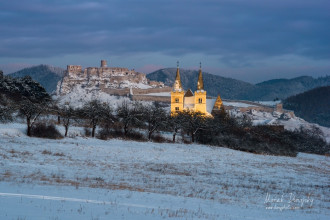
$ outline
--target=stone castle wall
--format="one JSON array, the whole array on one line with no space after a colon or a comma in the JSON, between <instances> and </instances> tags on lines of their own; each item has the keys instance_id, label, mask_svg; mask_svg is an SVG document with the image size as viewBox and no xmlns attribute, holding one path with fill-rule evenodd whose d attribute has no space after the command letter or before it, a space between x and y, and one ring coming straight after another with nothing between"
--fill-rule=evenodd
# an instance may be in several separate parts
<instances>
[{"instance_id":1,"label":"stone castle wall","mask_svg":"<svg viewBox=\"0 0 330 220\"><path fill-rule=\"evenodd\" d=\"M170 87L158 88L150 88L146 89L132 88L133 89L127 88L120 89L108 88L100 87L100 89L101 91L111 95L115 95L124 96L130 95L130 91L131 89L133 93L133 97L136 96L143 97L141 96L146 96L153 97L146 94L153 93L157 93L170 92L171 90L171 88ZM170 96L167 97L170 98ZM154 96L157 97L159 96ZM163 99L166 100L168 99ZM148 99L147 97L146 99Z\"/></svg>"},{"instance_id":2,"label":"stone castle wall","mask_svg":"<svg viewBox=\"0 0 330 220\"><path fill-rule=\"evenodd\" d=\"M132 100L137 101L154 101L161 102L170 103L171 99L171 97L169 96L159 96L143 95L133 95L132 98Z\"/></svg>"},{"instance_id":3,"label":"stone castle wall","mask_svg":"<svg viewBox=\"0 0 330 220\"><path fill-rule=\"evenodd\" d=\"M164 87L162 88L152 88L144 89L134 88L132 89L133 93L133 95L139 95L151 93L156 93L171 92L172 88L170 87Z\"/></svg>"},{"instance_id":4,"label":"stone castle wall","mask_svg":"<svg viewBox=\"0 0 330 220\"><path fill-rule=\"evenodd\" d=\"M87 78L95 76L96 77L102 77L100 78L115 76L130 76L143 75L145 78L145 74L137 72L134 70L129 70L128 68L114 67L108 67L103 63L101 67L87 67L83 71L81 66L79 65L67 65L66 75L70 78L75 78L80 77Z\"/></svg>"}]
</instances>

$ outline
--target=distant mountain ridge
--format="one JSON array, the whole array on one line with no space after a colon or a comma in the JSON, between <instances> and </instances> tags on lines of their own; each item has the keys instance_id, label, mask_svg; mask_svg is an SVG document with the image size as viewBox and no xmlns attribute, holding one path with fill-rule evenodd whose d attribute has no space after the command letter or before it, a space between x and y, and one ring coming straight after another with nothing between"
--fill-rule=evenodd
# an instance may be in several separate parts
<instances>
[{"instance_id":1,"label":"distant mountain ridge","mask_svg":"<svg viewBox=\"0 0 330 220\"><path fill-rule=\"evenodd\" d=\"M330 85L330 76L315 78L308 76L301 76L296 78L288 79L283 79L271 80L256 84L256 88L250 94L250 99L255 100L262 95L263 100L271 100L275 98L284 99L290 96L298 94L317 87L326 86Z\"/></svg>"},{"instance_id":2,"label":"distant mountain ridge","mask_svg":"<svg viewBox=\"0 0 330 220\"><path fill-rule=\"evenodd\" d=\"M64 75L64 69L43 64L41 65L25 68L14 73L9 74L9 76L17 78L18 77L31 76L32 79L38 82L45 88L48 93L50 93L56 90L57 83L61 80Z\"/></svg>"},{"instance_id":3,"label":"distant mountain ridge","mask_svg":"<svg viewBox=\"0 0 330 220\"><path fill-rule=\"evenodd\" d=\"M330 86L325 86L323 87L319 87L290 97L284 100L283 104L286 109L294 110L296 115L306 120L307 121L320 124L320 125L330 127Z\"/></svg>"},{"instance_id":4,"label":"distant mountain ridge","mask_svg":"<svg viewBox=\"0 0 330 220\"><path fill-rule=\"evenodd\" d=\"M284 99L288 97L317 87L330 85L330 76L320 77L316 79L310 76L303 76L291 79L275 79L262 82L254 85L243 81L211 74L203 72L204 85L209 96L216 96L219 94L226 99L256 100L265 101L277 99ZM176 72L176 68L164 68L148 74L147 78L151 80L160 81L169 86L173 85ZM198 70L190 70L180 69L181 81L184 89L190 89L195 90L197 85Z\"/></svg>"},{"instance_id":5,"label":"distant mountain ridge","mask_svg":"<svg viewBox=\"0 0 330 220\"><path fill-rule=\"evenodd\" d=\"M220 93L223 98L230 99L238 99L238 97L243 97L245 93L251 90L254 86L254 85L246 82L234 79L228 78L207 73L203 72L203 76L204 86L207 91L207 95L212 96L216 96ZM146 75L149 80L159 81L163 82L166 86L171 86L173 85L176 73L176 68L164 68L166 69L161 69ZM182 85L185 90L190 89L193 91L195 91L197 87L198 75L198 70L190 70L180 69L180 73Z\"/></svg>"}]
</instances>

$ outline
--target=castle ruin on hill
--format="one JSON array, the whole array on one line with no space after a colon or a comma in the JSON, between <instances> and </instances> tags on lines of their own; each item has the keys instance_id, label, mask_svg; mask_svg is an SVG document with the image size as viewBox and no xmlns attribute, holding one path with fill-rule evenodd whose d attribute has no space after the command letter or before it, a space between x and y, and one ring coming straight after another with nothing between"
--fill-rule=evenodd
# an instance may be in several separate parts
<instances>
[{"instance_id":1,"label":"castle ruin on hill","mask_svg":"<svg viewBox=\"0 0 330 220\"><path fill-rule=\"evenodd\" d=\"M146 78L146 74L127 69L129 68L115 67L108 67L106 60L101 60L101 67L88 67L84 69L79 65L67 65L64 78L57 84L57 95L65 95L75 90L83 90L87 93L93 91L98 90L111 95L118 95L122 96L133 95L142 95L152 93L170 92L171 88L166 86L161 82L151 81ZM161 97L157 99L162 99Z\"/></svg>"}]
</instances>

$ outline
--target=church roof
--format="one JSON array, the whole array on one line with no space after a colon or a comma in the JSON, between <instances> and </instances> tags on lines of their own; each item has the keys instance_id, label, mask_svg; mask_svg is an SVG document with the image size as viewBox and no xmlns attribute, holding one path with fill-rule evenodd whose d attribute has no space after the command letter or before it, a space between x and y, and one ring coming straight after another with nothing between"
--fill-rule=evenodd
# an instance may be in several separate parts
<instances>
[{"instance_id":1,"label":"church roof","mask_svg":"<svg viewBox=\"0 0 330 220\"><path fill-rule=\"evenodd\" d=\"M191 89L188 89L184 96L185 97L190 97L194 96L193 91L192 93Z\"/></svg>"},{"instance_id":2,"label":"church roof","mask_svg":"<svg viewBox=\"0 0 330 220\"><path fill-rule=\"evenodd\" d=\"M206 111L209 113L211 113L214 107L216 100L215 98L207 98L206 103Z\"/></svg>"},{"instance_id":3,"label":"church roof","mask_svg":"<svg viewBox=\"0 0 330 220\"><path fill-rule=\"evenodd\" d=\"M179 67L177 67L176 78L174 82L173 89L175 91L181 91L183 90L180 77Z\"/></svg>"},{"instance_id":4,"label":"church roof","mask_svg":"<svg viewBox=\"0 0 330 220\"><path fill-rule=\"evenodd\" d=\"M203 78L202 77L202 71L200 67L199 73L197 85L197 90L204 90Z\"/></svg>"}]
</instances>

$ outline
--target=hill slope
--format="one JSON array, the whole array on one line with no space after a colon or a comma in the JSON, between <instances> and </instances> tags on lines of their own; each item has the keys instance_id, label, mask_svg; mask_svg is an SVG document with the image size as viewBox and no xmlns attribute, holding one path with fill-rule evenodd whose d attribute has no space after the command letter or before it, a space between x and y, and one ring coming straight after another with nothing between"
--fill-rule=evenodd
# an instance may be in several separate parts
<instances>
[{"instance_id":1,"label":"hill slope","mask_svg":"<svg viewBox=\"0 0 330 220\"><path fill-rule=\"evenodd\" d=\"M23 77L29 75L34 80L40 83L46 90L46 91L50 93L56 90L57 82L63 77L64 71L62 68L49 66L50 65L40 65L32 67L26 68L11 74L9 74L9 76L14 77Z\"/></svg>"},{"instance_id":2,"label":"hill slope","mask_svg":"<svg viewBox=\"0 0 330 220\"><path fill-rule=\"evenodd\" d=\"M324 86L326 87L321 87L313 89L303 93L287 98L283 103L285 108L294 110L296 115L310 122L317 123L324 126L330 127L330 86Z\"/></svg>"},{"instance_id":3,"label":"hill slope","mask_svg":"<svg viewBox=\"0 0 330 220\"><path fill-rule=\"evenodd\" d=\"M249 100L272 100L276 98L284 99L290 96L298 94L317 87L326 86L330 85L330 76L322 77L316 79L310 76L302 76L297 78L287 79L276 79L263 82L255 85L255 87L248 95Z\"/></svg>"},{"instance_id":4,"label":"hill slope","mask_svg":"<svg viewBox=\"0 0 330 220\"><path fill-rule=\"evenodd\" d=\"M208 95L215 96L220 93L223 98L228 99L258 100L274 100L275 98L282 99L317 87L330 85L330 76L322 77L316 79L309 76L303 76L291 79L276 79L262 82L255 85L249 83L234 79L211 74L207 73L203 73L204 84L207 89ZM162 82L169 86L172 86L176 75L176 68L167 68L158 70L147 75L148 79ZM198 75L198 70L188 70L180 69L180 73L183 87L186 89L190 88L195 91Z\"/></svg>"}]
</instances>

